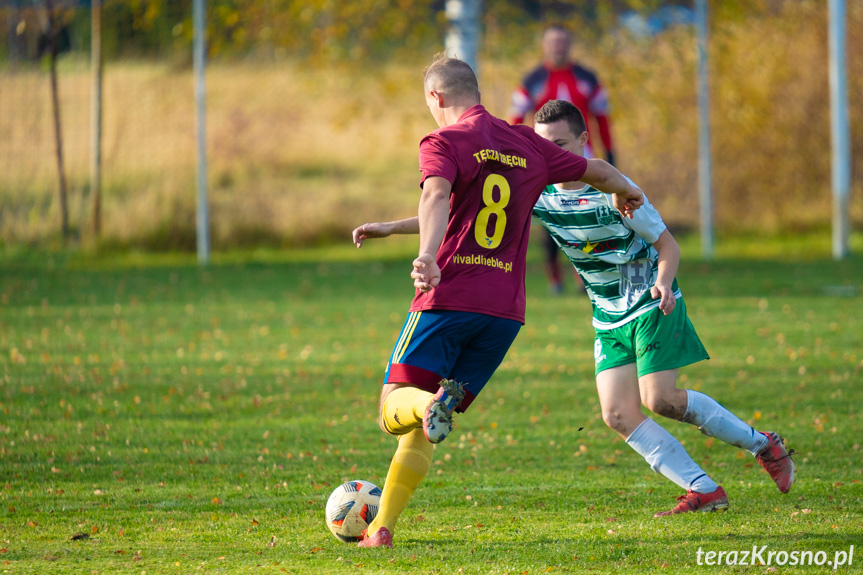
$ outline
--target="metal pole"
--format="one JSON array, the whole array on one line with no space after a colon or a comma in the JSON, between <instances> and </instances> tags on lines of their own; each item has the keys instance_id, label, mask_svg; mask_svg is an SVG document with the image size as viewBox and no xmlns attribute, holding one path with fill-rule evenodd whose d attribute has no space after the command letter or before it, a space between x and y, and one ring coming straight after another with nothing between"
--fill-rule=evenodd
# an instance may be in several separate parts
<instances>
[{"instance_id":1,"label":"metal pole","mask_svg":"<svg viewBox=\"0 0 863 575\"><path fill-rule=\"evenodd\" d=\"M468 63L478 76L477 61L477 55L479 39L479 22L482 0L446 0L445 13L450 26L445 39L445 48L448 56L455 57Z\"/></svg>"},{"instance_id":2,"label":"metal pole","mask_svg":"<svg viewBox=\"0 0 863 575\"><path fill-rule=\"evenodd\" d=\"M194 0L193 5L195 90L198 162L197 167L197 216L196 223L198 260L200 264L208 264L210 251L207 182L206 140L205 123L206 118L205 109L206 92L205 83L205 0Z\"/></svg>"},{"instance_id":3,"label":"metal pole","mask_svg":"<svg viewBox=\"0 0 863 575\"><path fill-rule=\"evenodd\" d=\"M845 0L829 0L829 78L831 93L832 184L833 202L832 252L835 260L840 260L849 254L850 225L848 212L851 180L851 153L848 112L845 21L846 11Z\"/></svg>"},{"instance_id":4,"label":"metal pole","mask_svg":"<svg viewBox=\"0 0 863 575\"><path fill-rule=\"evenodd\" d=\"M712 259L714 250L713 209L711 162L711 143L709 113L709 102L707 36L708 31L707 22L708 17L706 0L695 0L698 56L697 74L698 92L699 127L699 192L702 253L705 259Z\"/></svg>"},{"instance_id":5,"label":"metal pole","mask_svg":"<svg viewBox=\"0 0 863 575\"><path fill-rule=\"evenodd\" d=\"M91 87L90 110L90 190L92 198L92 223L94 237L98 239L101 231L101 202L102 102L102 65L101 42L101 0L92 0L91 23Z\"/></svg>"}]
</instances>

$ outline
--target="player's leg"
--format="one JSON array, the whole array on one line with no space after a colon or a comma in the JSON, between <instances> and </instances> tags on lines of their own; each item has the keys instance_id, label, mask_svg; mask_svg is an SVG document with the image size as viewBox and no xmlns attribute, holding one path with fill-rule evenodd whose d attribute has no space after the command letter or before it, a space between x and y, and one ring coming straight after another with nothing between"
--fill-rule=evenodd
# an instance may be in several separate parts
<instances>
[{"instance_id":1,"label":"player's leg","mask_svg":"<svg viewBox=\"0 0 863 575\"><path fill-rule=\"evenodd\" d=\"M559 247L549 233L545 233L543 240L543 247L545 255L545 263L546 273L550 290L554 293L562 293L564 288L563 279L558 258Z\"/></svg>"},{"instance_id":2,"label":"player's leg","mask_svg":"<svg viewBox=\"0 0 863 575\"><path fill-rule=\"evenodd\" d=\"M635 362L603 371L597 374L597 385L603 417L607 425L623 437L628 445L648 462L651 468L682 488L702 495L714 493L719 487L691 458L678 440L662 427L642 414ZM727 507L727 498L723 502L714 496L710 502L711 509Z\"/></svg>"},{"instance_id":3,"label":"player's leg","mask_svg":"<svg viewBox=\"0 0 863 575\"><path fill-rule=\"evenodd\" d=\"M421 426L432 404L436 402L451 411L461 400L463 394L459 386L453 381L446 381L442 375L451 371L461 347L459 329L463 318L456 312L410 312L389 360L381 395L379 424L384 432L393 435L401 435Z\"/></svg>"},{"instance_id":4,"label":"player's leg","mask_svg":"<svg viewBox=\"0 0 863 575\"><path fill-rule=\"evenodd\" d=\"M774 481L781 493L787 493L794 481L795 467L781 437L774 432L765 432L757 431L709 396L700 392L686 389L687 408L680 421L694 425L704 434L718 439L752 453Z\"/></svg>"},{"instance_id":5,"label":"player's leg","mask_svg":"<svg viewBox=\"0 0 863 575\"><path fill-rule=\"evenodd\" d=\"M425 439L421 426L398 437L398 447L392 459L382 492L378 514L367 529L367 537L357 544L362 547L392 546L392 537L397 519L405 509L416 489L427 474L431 464L434 446Z\"/></svg>"},{"instance_id":6,"label":"player's leg","mask_svg":"<svg viewBox=\"0 0 863 575\"><path fill-rule=\"evenodd\" d=\"M616 431L625 441L632 433L646 418L642 412L638 389L635 362L602 371L596 375L596 382L603 420L609 428Z\"/></svg>"},{"instance_id":7,"label":"player's leg","mask_svg":"<svg viewBox=\"0 0 863 575\"><path fill-rule=\"evenodd\" d=\"M768 472L783 493L788 491L793 481L794 468L779 436L771 432L758 432L709 396L700 392L677 388L677 368L699 361L708 356L686 313L685 303L680 298L674 311L668 316L662 315L656 310L640 324L636 334L637 348L640 352L639 363L639 384L643 404L653 412L666 417L694 425L704 434L751 452Z\"/></svg>"},{"instance_id":8,"label":"player's leg","mask_svg":"<svg viewBox=\"0 0 863 575\"><path fill-rule=\"evenodd\" d=\"M663 512L659 515L695 510L721 509L728 506L724 492L691 458L679 441L653 420L645 417L641 412L641 400L637 370L637 352L635 337L639 319L632 322L611 330L598 330L594 347L597 387L604 421L624 438L629 446L646 460L652 469L684 489L688 490L687 501L682 503L671 512Z\"/></svg>"},{"instance_id":9,"label":"player's leg","mask_svg":"<svg viewBox=\"0 0 863 575\"><path fill-rule=\"evenodd\" d=\"M422 429L422 416L434 396L433 392L416 386L429 387L442 376L436 370L448 370L447 361L454 362L454 357L444 357L439 340L445 337L438 333L441 325L436 316L423 318L421 312L411 312L400 333L389 360L379 403L379 425L383 431L400 439L384 483L378 514L366 530L365 537L357 544L362 547L392 547L392 536L398 516L403 512L413 493L428 471L434 446L425 439ZM401 363L411 357L413 363Z\"/></svg>"},{"instance_id":10,"label":"player's leg","mask_svg":"<svg viewBox=\"0 0 863 575\"><path fill-rule=\"evenodd\" d=\"M502 360L520 327L518 322L463 312L424 312L409 315L391 356L381 396L381 427L387 433L399 435L399 443L383 487L379 512L367 530L367 537L358 544L363 547L392 546L392 534L397 519L406 507L413 493L428 471L434 446L427 439L426 421L432 406L445 410L448 418L459 405L467 390L460 385L452 386L455 380L442 378L459 372L475 377L475 383L465 400L468 406ZM494 357L486 356L483 365L471 371L459 367L464 349L471 348L475 332L492 334L496 339L497 352Z\"/></svg>"},{"instance_id":11,"label":"player's leg","mask_svg":"<svg viewBox=\"0 0 863 575\"><path fill-rule=\"evenodd\" d=\"M402 383L386 384L382 393L379 424L384 432L393 435L401 435L421 426L429 443L440 443L451 430L451 415L456 406L460 403L464 395L464 389L461 383L452 378L439 381L439 390L434 393Z\"/></svg>"},{"instance_id":12,"label":"player's leg","mask_svg":"<svg viewBox=\"0 0 863 575\"><path fill-rule=\"evenodd\" d=\"M700 392L677 388L677 370L673 369L646 374L639 378L639 384L643 405L653 412L664 417L695 425L703 433L756 454L766 446L767 438L756 431L710 397Z\"/></svg>"}]
</instances>

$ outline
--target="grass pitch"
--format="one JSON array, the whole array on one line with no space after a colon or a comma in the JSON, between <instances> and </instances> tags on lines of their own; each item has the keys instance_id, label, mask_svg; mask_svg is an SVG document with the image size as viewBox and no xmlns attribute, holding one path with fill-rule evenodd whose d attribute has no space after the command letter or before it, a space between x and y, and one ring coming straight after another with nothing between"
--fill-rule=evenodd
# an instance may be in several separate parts
<instances>
[{"instance_id":1,"label":"grass pitch","mask_svg":"<svg viewBox=\"0 0 863 575\"><path fill-rule=\"evenodd\" d=\"M825 259L785 262L723 258L710 264L685 257L679 276L691 317L713 359L681 370L683 384L709 394L759 429L780 431L797 454L798 482L783 496L749 455L700 434L689 426L661 420L730 495L729 512L653 519L654 511L671 507L680 490L655 473L602 423L592 377L592 336L587 299L580 295L548 296L539 263L532 262L528 280L528 322L498 373L449 439L435 450L433 467L398 524L395 550L362 550L336 540L323 525L323 508L330 491L346 479L368 479L381 486L395 445L375 424L379 381L413 292L408 274L413 244L395 239L366 247L224 257L203 271L185 256L124 256L84 262L73 256L5 252L0 266L0 573L436 573L653 572L810 573L833 568L825 564L855 546L853 562L838 569L858 571L863 563L863 455L860 445L863 397L863 269L859 256L838 264ZM822 568L767 565L699 566L698 551L751 551L754 546L777 552L824 552Z\"/></svg>"}]
</instances>

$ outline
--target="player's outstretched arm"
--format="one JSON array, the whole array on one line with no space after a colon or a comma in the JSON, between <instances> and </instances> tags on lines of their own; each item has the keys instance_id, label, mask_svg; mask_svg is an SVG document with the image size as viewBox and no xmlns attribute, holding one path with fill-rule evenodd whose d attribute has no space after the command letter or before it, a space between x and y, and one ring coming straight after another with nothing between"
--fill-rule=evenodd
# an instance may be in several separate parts
<instances>
[{"instance_id":1,"label":"player's outstretched arm","mask_svg":"<svg viewBox=\"0 0 863 575\"><path fill-rule=\"evenodd\" d=\"M418 257L414 260L412 276L416 288L424 292L430 291L440 283L441 275L440 269L436 261L436 254L444 238L449 218L449 200L452 188L452 184L443 177L434 176L425 179L423 183L423 189L418 208L418 218L420 233L420 245Z\"/></svg>"},{"instance_id":2,"label":"player's outstretched arm","mask_svg":"<svg viewBox=\"0 0 863 575\"><path fill-rule=\"evenodd\" d=\"M395 234L415 234L419 233L418 217L414 217L396 221L367 223L354 229L352 233L352 238L357 247L360 248L366 239L379 238L383 238Z\"/></svg>"},{"instance_id":3,"label":"player's outstretched arm","mask_svg":"<svg viewBox=\"0 0 863 575\"><path fill-rule=\"evenodd\" d=\"M586 171L580 180L605 193L613 194L613 204L623 216L632 219L634 211L642 205L644 200L643 194L640 189L632 184L615 168L603 160L597 159L589 159Z\"/></svg>"},{"instance_id":4,"label":"player's outstretched arm","mask_svg":"<svg viewBox=\"0 0 863 575\"><path fill-rule=\"evenodd\" d=\"M676 301L672 287L678 269L680 258L680 248L670 232L666 229L653 244L658 253L658 271L656 283L651 288L651 295L653 299L660 299L659 309L666 315L671 315L676 305Z\"/></svg>"}]
</instances>

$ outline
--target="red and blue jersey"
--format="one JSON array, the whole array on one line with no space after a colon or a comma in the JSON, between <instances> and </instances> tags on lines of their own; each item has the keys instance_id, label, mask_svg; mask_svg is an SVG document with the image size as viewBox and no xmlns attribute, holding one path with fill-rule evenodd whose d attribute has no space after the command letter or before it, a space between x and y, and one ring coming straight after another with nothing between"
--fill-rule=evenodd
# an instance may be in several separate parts
<instances>
[{"instance_id":1,"label":"red and blue jersey","mask_svg":"<svg viewBox=\"0 0 863 575\"><path fill-rule=\"evenodd\" d=\"M593 72L577 64L571 64L562 68L552 68L545 65L540 65L525 76L520 87L513 93L510 120L512 124L522 124L526 117L533 114L549 101L558 99L570 102L578 108L584 116L590 130L589 118L596 118L600 133L600 138L606 150L613 150L608 118L609 112L608 94Z\"/></svg>"},{"instance_id":2,"label":"red and blue jersey","mask_svg":"<svg viewBox=\"0 0 863 575\"><path fill-rule=\"evenodd\" d=\"M444 239L437 253L437 263L441 270L441 283L429 292L416 292L410 311L437 309L474 312L524 322L526 257L532 208L547 184L580 180L586 170L587 161L538 136L530 127L512 126L488 113L482 105L476 105L468 109L455 124L433 131L421 141L419 159L422 181L431 176L443 177L452 184L449 219Z\"/></svg>"}]
</instances>

